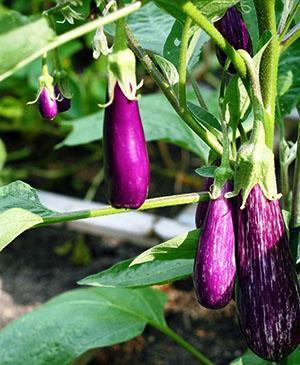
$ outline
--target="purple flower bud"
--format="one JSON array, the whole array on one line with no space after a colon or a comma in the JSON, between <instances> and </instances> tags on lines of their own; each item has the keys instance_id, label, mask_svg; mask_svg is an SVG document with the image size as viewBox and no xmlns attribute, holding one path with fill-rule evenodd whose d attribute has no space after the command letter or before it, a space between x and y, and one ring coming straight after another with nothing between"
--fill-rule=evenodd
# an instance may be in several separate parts
<instances>
[{"instance_id":1,"label":"purple flower bud","mask_svg":"<svg viewBox=\"0 0 300 365\"><path fill-rule=\"evenodd\" d=\"M58 112L58 109L56 100L50 96L48 89L44 86L41 91L38 99L39 105L39 111L43 118L51 120L55 118Z\"/></svg>"},{"instance_id":2,"label":"purple flower bud","mask_svg":"<svg viewBox=\"0 0 300 365\"><path fill-rule=\"evenodd\" d=\"M216 309L221 308L228 304L232 297L234 287L236 270L235 259L235 245L234 222L233 205L232 200L224 197L225 193L231 191L231 185L228 181L223 187L220 197L214 200L210 200L206 217L200 237L197 249L194 267L194 286L198 301L202 305L210 309Z\"/></svg>"},{"instance_id":3,"label":"purple flower bud","mask_svg":"<svg viewBox=\"0 0 300 365\"><path fill-rule=\"evenodd\" d=\"M207 212L209 205L209 200L205 201L199 202L196 210L195 220L195 224L197 228L201 228L204 222ZM206 178L204 182L204 191L208 191L211 185L213 184L214 180L213 178Z\"/></svg>"},{"instance_id":4,"label":"purple flower bud","mask_svg":"<svg viewBox=\"0 0 300 365\"><path fill-rule=\"evenodd\" d=\"M230 7L226 12L224 16L219 20L214 23L215 26L228 42L236 49L242 49L247 51L252 56L252 43L245 23L240 12L238 11L236 7ZM222 50L217 47L216 52L217 57L221 65L224 66L227 58L226 54ZM229 68L229 72L236 73L234 66L231 64Z\"/></svg>"},{"instance_id":5,"label":"purple flower bud","mask_svg":"<svg viewBox=\"0 0 300 365\"><path fill-rule=\"evenodd\" d=\"M54 89L55 95L57 99L57 103L58 111L59 113L64 112L69 110L71 106L71 99L63 96L59 88L58 84L55 84Z\"/></svg>"},{"instance_id":6,"label":"purple flower bud","mask_svg":"<svg viewBox=\"0 0 300 365\"><path fill-rule=\"evenodd\" d=\"M109 202L115 207L120 208L129 208L134 209L140 207L143 203L147 196L150 177L150 169L146 143L145 139L137 101L135 100L128 100L120 88L119 84L116 83L113 102L105 110L103 139L104 149L104 159Z\"/></svg>"},{"instance_id":7,"label":"purple flower bud","mask_svg":"<svg viewBox=\"0 0 300 365\"><path fill-rule=\"evenodd\" d=\"M282 214L278 200L268 200L264 195L258 183L250 192L244 209L238 209L237 220L237 273L238 277L237 296L237 305L241 330L246 339L248 346L259 356L268 360L278 362L289 354L297 345L300 339L300 292L295 268L289 250ZM239 194L239 207L243 199Z\"/></svg>"}]
</instances>

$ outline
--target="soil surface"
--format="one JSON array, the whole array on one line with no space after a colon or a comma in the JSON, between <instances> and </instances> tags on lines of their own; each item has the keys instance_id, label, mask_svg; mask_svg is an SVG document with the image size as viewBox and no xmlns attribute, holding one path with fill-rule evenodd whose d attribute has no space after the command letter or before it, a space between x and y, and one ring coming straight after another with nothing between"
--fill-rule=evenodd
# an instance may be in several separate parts
<instances>
[{"instance_id":1,"label":"soil surface","mask_svg":"<svg viewBox=\"0 0 300 365\"><path fill-rule=\"evenodd\" d=\"M142 249L130 244L112 240L103 242L98 238L87 236L80 236L61 227L55 226L33 230L26 232L0 254L0 327L58 294L76 287L76 281L90 274L98 272L121 260L132 257L140 253ZM209 311L199 305L194 296L191 278L169 285L160 287L168 296L168 302L166 308L166 319L171 328L185 338L206 355L217 365L228 365L230 361L243 353L245 349L245 344L241 337L235 315L235 310L233 302L223 310L215 311ZM127 343L98 350L92 353L89 365L107 364L112 365L190 365L199 364L189 354L170 339L151 327L147 327L144 334Z\"/></svg>"}]
</instances>

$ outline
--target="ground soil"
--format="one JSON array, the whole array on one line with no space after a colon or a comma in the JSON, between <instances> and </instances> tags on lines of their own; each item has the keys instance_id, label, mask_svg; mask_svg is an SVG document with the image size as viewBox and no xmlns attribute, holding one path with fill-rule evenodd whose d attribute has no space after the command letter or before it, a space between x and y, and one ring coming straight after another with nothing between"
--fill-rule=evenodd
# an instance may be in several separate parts
<instances>
[{"instance_id":1,"label":"ground soil","mask_svg":"<svg viewBox=\"0 0 300 365\"><path fill-rule=\"evenodd\" d=\"M102 270L110 266L117 261L134 256L140 252L141 248L127 243L114 241L103 242L98 238L86 236L85 243L91 255L90 263L83 266L75 265L69 257L63 257L56 254L56 246L61 246L70 241L75 242L79 237L61 226L36 229L26 232L0 254L0 327L4 326L15 318L39 305L55 295L76 287L76 281L88 275ZM226 365L245 350L245 345L240 335L235 315L234 301L225 310L215 311L209 311L199 305L195 299L191 278L160 288L168 294L168 302L166 308L166 317L170 327L208 356L216 365ZM112 365L177 365L193 365L197 363L190 355L171 340L153 328L147 327L143 335L129 342L94 352L89 365L107 364Z\"/></svg>"}]
</instances>

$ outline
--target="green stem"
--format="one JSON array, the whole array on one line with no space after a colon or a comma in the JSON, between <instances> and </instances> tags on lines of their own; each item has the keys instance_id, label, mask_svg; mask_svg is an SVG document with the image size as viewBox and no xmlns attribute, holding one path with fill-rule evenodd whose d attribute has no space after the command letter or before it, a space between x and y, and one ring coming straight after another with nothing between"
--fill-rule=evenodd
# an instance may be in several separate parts
<instances>
[{"instance_id":1,"label":"green stem","mask_svg":"<svg viewBox=\"0 0 300 365\"><path fill-rule=\"evenodd\" d=\"M207 110L208 110L208 108L202 95L200 91L200 89L195 78L192 73L188 72L188 76L191 82L192 86L193 89L200 106L204 109Z\"/></svg>"},{"instance_id":2,"label":"green stem","mask_svg":"<svg viewBox=\"0 0 300 365\"><path fill-rule=\"evenodd\" d=\"M188 17L187 17L184 25L182 34L180 50L179 61L179 103L180 109L183 113L186 109L186 88L187 66L187 53L189 38L189 32L192 22L192 20Z\"/></svg>"},{"instance_id":3,"label":"green stem","mask_svg":"<svg viewBox=\"0 0 300 365\"><path fill-rule=\"evenodd\" d=\"M247 72L246 67L243 60L237 52L215 27L209 21L198 9L191 1L183 1L181 0L179 6L184 13L188 16L201 28L209 35L220 49L223 50L230 59L235 67L241 78L245 77Z\"/></svg>"},{"instance_id":4,"label":"green stem","mask_svg":"<svg viewBox=\"0 0 300 365\"><path fill-rule=\"evenodd\" d=\"M292 200L292 204L290 224L290 243L292 252L294 258L296 258L298 249L300 234L300 121L299 119L298 132L297 147L296 162L294 174L293 189Z\"/></svg>"},{"instance_id":5,"label":"green stem","mask_svg":"<svg viewBox=\"0 0 300 365\"><path fill-rule=\"evenodd\" d=\"M69 31L58 36L52 41L20 62L11 69L5 72L0 75L0 81L4 80L18 70L30 63L44 54L68 42L78 38L96 29L101 26L114 22L121 18L125 17L130 14L138 10L142 7L143 3L142 1L137 1L125 7L107 15L107 16L99 18Z\"/></svg>"},{"instance_id":6,"label":"green stem","mask_svg":"<svg viewBox=\"0 0 300 365\"><path fill-rule=\"evenodd\" d=\"M129 45L154 81L155 81L177 113L190 128L210 147L214 150L217 154L222 155L223 149L218 140L215 136L196 121L192 116L190 112L186 110L184 111L181 110L176 96L170 86L165 80L145 50L141 48L138 42L128 27L127 30L127 36Z\"/></svg>"},{"instance_id":7,"label":"green stem","mask_svg":"<svg viewBox=\"0 0 300 365\"><path fill-rule=\"evenodd\" d=\"M54 214L51 216L43 218L43 223L37 226L44 226L49 224L58 223L89 218L98 217L128 212L137 210L125 209L126 208L119 209L109 206L94 210L86 210L63 213ZM209 199L208 193L193 193L170 196L161 197L157 198L147 199L144 203L138 210L140 211L164 207L190 204L199 202L200 201L205 201Z\"/></svg>"},{"instance_id":8,"label":"green stem","mask_svg":"<svg viewBox=\"0 0 300 365\"><path fill-rule=\"evenodd\" d=\"M55 48L53 51L54 60L55 68L57 71L61 71L62 69L60 60L58 52L58 48ZM56 33L56 28L55 21L53 15L50 15L48 18L51 26Z\"/></svg>"},{"instance_id":9,"label":"green stem","mask_svg":"<svg viewBox=\"0 0 300 365\"><path fill-rule=\"evenodd\" d=\"M280 45L281 47L280 49L281 53L282 53L294 43L300 36L300 24L298 24L285 36Z\"/></svg>"},{"instance_id":10,"label":"green stem","mask_svg":"<svg viewBox=\"0 0 300 365\"><path fill-rule=\"evenodd\" d=\"M274 132L275 110L277 90L277 81L278 65L280 52L279 43L277 35L277 30L275 8L275 0L254 0L257 14L260 34L262 36L266 31L270 31L272 35L272 38L263 55L260 67L260 78L262 90L262 96L266 113L265 123L266 141L267 146L271 149L273 149Z\"/></svg>"},{"instance_id":11,"label":"green stem","mask_svg":"<svg viewBox=\"0 0 300 365\"><path fill-rule=\"evenodd\" d=\"M123 50L127 48L127 44L125 28L125 17L121 18L116 22L116 31L114 41L114 49L115 51L119 51ZM124 7L124 1L122 0L118 0L118 8L121 9Z\"/></svg>"},{"instance_id":12,"label":"green stem","mask_svg":"<svg viewBox=\"0 0 300 365\"><path fill-rule=\"evenodd\" d=\"M229 140L227 127L225 119L225 110L226 106L224 105L224 101L227 71L229 64L230 61L226 61L222 74L219 99L219 104L221 112L221 124L223 136L223 153L221 163L221 167L230 168L230 142ZM235 140L233 140L234 145L235 144Z\"/></svg>"},{"instance_id":13,"label":"green stem","mask_svg":"<svg viewBox=\"0 0 300 365\"><path fill-rule=\"evenodd\" d=\"M183 348L192 354L199 362L199 364L206 365L213 365L213 364L209 359L193 346L179 335L173 331L170 327L166 326L161 326L163 327L154 326L166 335L170 337L172 339Z\"/></svg>"}]
</instances>

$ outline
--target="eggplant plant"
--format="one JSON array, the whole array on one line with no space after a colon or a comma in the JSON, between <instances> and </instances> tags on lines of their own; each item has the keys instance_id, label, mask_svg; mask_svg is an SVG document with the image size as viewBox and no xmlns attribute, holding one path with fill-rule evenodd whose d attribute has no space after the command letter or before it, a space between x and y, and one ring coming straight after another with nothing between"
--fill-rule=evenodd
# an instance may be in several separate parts
<instances>
[{"instance_id":1,"label":"eggplant plant","mask_svg":"<svg viewBox=\"0 0 300 365\"><path fill-rule=\"evenodd\" d=\"M59 295L31 312L12 322L0 331L0 365L29 365L85 363L82 355L91 354L91 350L123 342L142 334L146 325L152 326L172 339L191 354L199 364L209 365L217 363L208 348L201 351L170 328L163 314L166 297L156 286L193 276L195 296L201 305L213 311L230 304L235 307L241 335L249 350L240 358L231 357L231 364L272 365L295 365L300 363L300 291L299 286L300 242L300 122L298 117L298 136L288 141L286 116L299 110L300 62L299 0L228 0L224 1L174 0L171 4L168 0L90 1L88 5L74 0L57 0L55 6L47 9L35 20L9 11L1 18L8 28L7 32L0 30L0 50L6 50L5 57L0 53L0 81L22 75L34 60L41 58L42 68L36 100L43 118L62 122L60 113L71 109L71 96L76 100L77 95L69 90L67 79L74 78L75 70L63 71L58 48L94 31L96 36L81 38L82 42L87 40L95 59L91 63L103 62L105 74L94 72L91 77L106 81L106 99L104 104L99 102L100 112L71 121L73 130L62 144L66 147L73 137L73 145L102 140L108 206L102 209L71 212L55 212L40 203L36 190L20 180L0 187L0 250L4 248L23 232L34 227L75 220L171 206L198 204L195 216L196 229L150 248L135 258L120 262L104 271L83 278L77 284L88 286ZM201 161L196 173L205 178L203 191L152 198L147 142L159 139L176 144L198 155ZM205 87L197 82L197 69L212 47L203 46L209 39L214 46L215 65L219 62L221 67L206 80L213 80L219 96L207 101ZM153 95L143 95L142 83L136 81L141 75L137 62L155 83L161 92ZM57 26L61 19L69 23L68 28ZM217 167L211 165L211 160L220 162Z\"/></svg>"}]
</instances>

